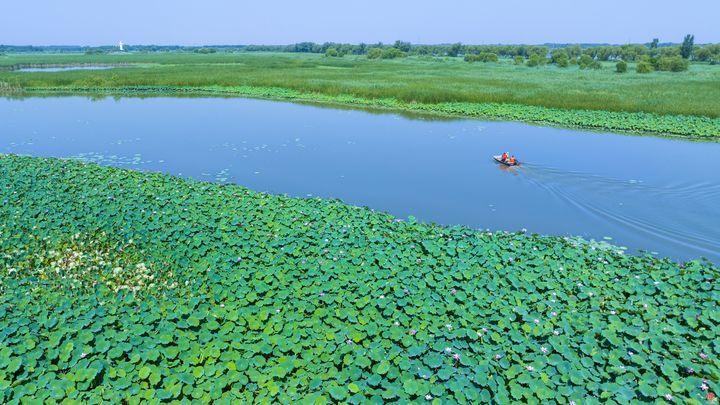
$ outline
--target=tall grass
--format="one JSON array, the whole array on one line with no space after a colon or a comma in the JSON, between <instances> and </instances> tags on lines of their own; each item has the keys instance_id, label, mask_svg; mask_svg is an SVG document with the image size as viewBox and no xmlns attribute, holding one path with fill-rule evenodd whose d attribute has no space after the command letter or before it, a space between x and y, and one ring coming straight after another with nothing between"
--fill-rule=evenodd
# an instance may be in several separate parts
<instances>
[{"instance_id":1,"label":"tall grass","mask_svg":"<svg viewBox=\"0 0 720 405\"><path fill-rule=\"evenodd\" d=\"M720 117L720 67L693 63L687 73L656 72L649 74L636 74L632 65L626 74L617 74L612 63L606 63L600 71L581 70L576 67L560 68L551 65L534 68L513 65L511 61L502 60L498 63L474 64L465 63L459 58L408 58L400 60L368 60L362 57L328 58L313 54L282 54L260 53L218 54L150 53L117 55L10 55L0 59L0 65L6 67L27 64L134 63L142 66L98 71L79 71L27 73L0 71L0 80L22 87L87 86L118 87L132 85L157 86L251 86L276 87L334 95L346 94L366 98L394 98L407 102L438 103L443 102L508 103L558 108L634 112L650 112L663 115L687 115Z\"/></svg>"},{"instance_id":2,"label":"tall grass","mask_svg":"<svg viewBox=\"0 0 720 405\"><path fill-rule=\"evenodd\" d=\"M12 95L20 93L22 89L17 85L2 81L0 81L0 95Z\"/></svg>"}]
</instances>

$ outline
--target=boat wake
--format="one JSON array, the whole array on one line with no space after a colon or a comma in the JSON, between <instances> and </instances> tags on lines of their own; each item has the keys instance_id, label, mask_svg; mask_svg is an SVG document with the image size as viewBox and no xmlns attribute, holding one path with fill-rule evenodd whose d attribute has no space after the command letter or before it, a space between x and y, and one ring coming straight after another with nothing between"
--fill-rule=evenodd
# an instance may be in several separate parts
<instances>
[{"instance_id":1,"label":"boat wake","mask_svg":"<svg viewBox=\"0 0 720 405\"><path fill-rule=\"evenodd\" d=\"M545 190L554 197L586 215L588 219L611 224L623 233L640 234L664 241L706 255L716 255L720 250L720 183L669 184L660 186L647 184L641 180L631 179L620 179L578 172L570 172L554 168L531 164L525 164L521 174L531 183Z\"/></svg>"}]
</instances>

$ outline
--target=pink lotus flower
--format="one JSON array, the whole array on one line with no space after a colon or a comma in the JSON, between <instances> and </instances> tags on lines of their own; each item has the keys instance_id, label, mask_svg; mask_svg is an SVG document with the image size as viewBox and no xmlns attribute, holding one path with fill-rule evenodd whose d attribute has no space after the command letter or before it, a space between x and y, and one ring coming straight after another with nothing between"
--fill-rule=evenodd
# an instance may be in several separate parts
<instances>
[{"instance_id":1,"label":"pink lotus flower","mask_svg":"<svg viewBox=\"0 0 720 405\"><path fill-rule=\"evenodd\" d=\"M83 353L85 352L81 353L80 357L84 359L85 357L86 359L87 353Z\"/></svg>"},{"instance_id":2,"label":"pink lotus flower","mask_svg":"<svg viewBox=\"0 0 720 405\"><path fill-rule=\"evenodd\" d=\"M409 333L410 333L411 337L412 336L416 335L417 331L413 329L411 329Z\"/></svg>"},{"instance_id":3,"label":"pink lotus flower","mask_svg":"<svg viewBox=\"0 0 720 405\"><path fill-rule=\"evenodd\" d=\"M541 322L537 319L535 319L532 321L536 324L538 324Z\"/></svg>"},{"instance_id":4,"label":"pink lotus flower","mask_svg":"<svg viewBox=\"0 0 720 405\"><path fill-rule=\"evenodd\" d=\"M347 339L346 342L346 344L351 345L354 343L351 339Z\"/></svg>"},{"instance_id":5,"label":"pink lotus flower","mask_svg":"<svg viewBox=\"0 0 720 405\"><path fill-rule=\"evenodd\" d=\"M700 386L700 387L703 391L707 391L709 388L709 387L704 381Z\"/></svg>"},{"instance_id":6,"label":"pink lotus flower","mask_svg":"<svg viewBox=\"0 0 720 405\"><path fill-rule=\"evenodd\" d=\"M668 393L669 394L665 394L664 397L667 401L671 401L673 397L672 396L672 395Z\"/></svg>"},{"instance_id":7,"label":"pink lotus flower","mask_svg":"<svg viewBox=\"0 0 720 405\"><path fill-rule=\"evenodd\" d=\"M495 359L499 359L498 360L502 358L503 356L500 354L496 354L495 357Z\"/></svg>"},{"instance_id":8,"label":"pink lotus flower","mask_svg":"<svg viewBox=\"0 0 720 405\"><path fill-rule=\"evenodd\" d=\"M534 367L532 366L528 366L525 368L529 371L534 371Z\"/></svg>"},{"instance_id":9,"label":"pink lotus flower","mask_svg":"<svg viewBox=\"0 0 720 405\"><path fill-rule=\"evenodd\" d=\"M445 350L446 353L451 353L452 351L452 349L450 347L446 347Z\"/></svg>"},{"instance_id":10,"label":"pink lotus flower","mask_svg":"<svg viewBox=\"0 0 720 405\"><path fill-rule=\"evenodd\" d=\"M460 355L456 353L453 356L454 359L459 361L460 359Z\"/></svg>"},{"instance_id":11,"label":"pink lotus flower","mask_svg":"<svg viewBox=\"0 0 720 405\"><path fill-rule=\"evenodd\" d=\"M543 345L540 349L542 353L547 354L549 350L545 347Z\"/></svg>"},{"instance_id":12,"label":"pink lotus flower","mask_svg":"<svg viewBox=\"0 0 720 405\"><path fill-rule=\"evenodd\" d=\"M698 354L700 355L699 356L703 359L708 359L708 355L702 352Z\"/></svg>"}]
</instances>

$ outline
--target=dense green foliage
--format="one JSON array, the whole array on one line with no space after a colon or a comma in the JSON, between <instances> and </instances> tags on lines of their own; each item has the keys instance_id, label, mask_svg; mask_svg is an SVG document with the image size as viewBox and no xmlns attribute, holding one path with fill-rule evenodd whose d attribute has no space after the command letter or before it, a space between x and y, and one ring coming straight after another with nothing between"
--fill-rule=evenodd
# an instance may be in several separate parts
<instances>
[{"instance_id":1,"label":"dense green foliage","mask_svg":"<svg viewBox=\"0 0 720 405\"><path fill-rule=\"evenodd\" d=\"M397 48L372 48L368 51L367 58L370 59L393 59L407 56L405 53Z\"/></svg>"},{"instance_id":2,"label":"dense green foliage","mask_svg":"<svg viewBox=\"0 0 720 405\"><path fill-rule=\"evenodd\" d=\"M568 67L570 63L570 58L566 49L557 49L552 52L551 57L551 62L555 64L559 67Z\"/></svg>"},{"instance_id":3,"label":"dense green foliage","mask_svg":"<svg viewBox=\"0 0 720 405\"><path fill-rule=\"evenodd\" d=\"M694 53L694 60L708 62L720 62L720 44L714 44L710 45L707 45L697 49Z\"/></svg>"},{"instance_id":4,"label":"dense green foliage","mask_svg":"<svg viewBox=\"0 0 720 405\"><path fill-rule=\"evenodd\" d=\"M636 66L636 72L639 73L650 73L655 70L654 69L653 65L651 63L644 61L640 61Z\"/></svg>"},{"instance_id":5,"label":"dense green foliage","mask_svg":"<svg viewBox=\"0 0 720 405\"><path fill-rule=\"evenodd\" d=\"M616 72L619 73L623 73L627 72L628 65L627 64L625 61L618 61L616 64Z\"/></svg>"},{"instance_id":6,"label":"dense green foliage","mask_svg":"<svg viewBox=\"0 0 720 405\"><path fill-rule=\"evenodd\" d=\"M401 220L336 201L273 196L230 185L219 185L60 160L0 155L0 275L0 400L7 404L24 401L137 402L145 399L298 403L411 401L570 403L657 401L701 402L720 379L719 268L696 260L683 264L647 256L628 256L611 246L574 239L442 227Z\"/></svg>"},{"instance_id":7,"label":"dense green foliage","mask_svg":"<svg viewBox=\"0 0 720 405\"><path fill-rule=\"evenodd\" d=\"M446 55L451 57L455 57L459 56L459 54L463 52L463 47L461 43L455 43L451 45L450 46L446 51Z\"/></svg>"},{"instance_id":8,"label":"dense green foliage","mask_svg":"<svg viewBox=\"0 0 720 405\"><path fill-rule=\"evenodd\" d=\"M458 43L438 45L416 44L398 40L391 44L378 43L370 45L364 43L356 44L329 42L322 43L304 42L286 45L217 45L201 47L195 46L165 45L125 45L125 50L131 52L194 52L202 48L211 49L218 52L230 53L245 52L274 52L323 54L330 48L334 48L342 55L366 55L371 48L385 49L395 48L409 55L424 56L449 56L453 57L463 54L496 53L499 57L511 59L518 55L527 58L534 54L545 57L549 52L561 51L567 54L571 61L576 59L583 53L602 61L621 59L633 62L645 57L671 56L676 55L706 61L720 59L720 44L712 44L694 45L694 36L687 35L682 44L662 43L656 38L651 42L644 44L602 45L588 43L582 44L508 45L475 45ZM82 46L20 46L0 45L0 52L15 53L110 53L118 51L117 46L86 47Z\"/></svg>"},{"instance_id":9,"label":"dense green foliage","mask_svg":"<svg viewBox=\"0 0 720 405\"><path fill-rule=\"evenodd\" d=\"M688 70L689 62L685 59L676 55L671 57L663 57L656 59L652 59L650 60L656 70L661 71L681 72Z\"/></svg>"},{"instance_id":10,"label":"dense green foliage","mask_svg":"<svg viewBox=\"0 0 720 405\"><path fill-rule=\"evenodd\" d=\"M542 56L536 54L532 54L528 59L527 64L525 64L529 67L535 67L543 65L547 63L547 59Z\"/></svg>"},{"instance_id":11,"label":"dense green foliage","mask_svg":"<svg viewBox=\"0 0 720 405\"><path fill-rule=\"evenodd\" d=\"M210 54L215 53L218 51L214 48L202 47L204 48L199 48L194 50L195 53L204 54Z\"/></svg>"},{"instance_id":12,"label":"dense green foliage","mask_svg":"<svg viewBox=\"0 0 720 405\"><path fill-rule=\"evenodd\" d=\"M614 62L600 62L609 66L599 71L581 70L576 67L561 69L546 67L527 69L513 65L510 60L478 65L463 63L462 59L410 57L392 60L369 60L363 57L328 58L313 54L266 54L256 53L234 54L166 54L155 53L118 55L11 55L0 59L0 80L21 87L92 86L240 86L278 87L306 92L315 92L331 95L350 95L366 98L396 98L403 101L427 103L448 102L503 103L531 105L567 109L648 112L665 115L698 115L720 118L720 67L694 63L688 72L680 74L616 75ZM137 64L134 68L97 71L72 71L52 73L23 73L2 71L3 67L49 64L114 64ZM538 63L545 63L545 59L537 56Z\"/></svg>"},{"instance_id":13,"label":"dense green foliage","mask_svg":"<svg viewBox=\"0 0 720 405\"><path fill-rule=\"evenodd\" d=\"M579 58L578 62L578 65L580 69L601 69L602 66L600 62L594 59L590 56L586 54L584 54Z\"/></svg>"},{"instance_id":14,"label":"dense green foliage","mask_svg":"<svg viewBox=\"0 0 720 405\"><path fill-rule=\"evenodd\" d=\"M488 52L482 52L478 54L466 54L463 59L468 62L498 62L498 57L496 54Z\"/></svg>"},{"instance_id":15,"label":"dense green foliage","mask_svg":"<svg viewBox=\"0 0 720 405\"><path fill-rule=\"evenodd\" d=\"M44 55L13 55L0 59L0 93L7 95L80 92L149 94L212 94L264 96L362 105L495 119L506 119L640 133L654 133L701 137L718 137L720 109L720 69L706 64L693 66L690 72L679 74L658 72L647 75L616 75L613 68L594 71L572 67L561 69L537 66L548 62L538 54L531 55L527 65L537 64L535 69L526 69L507 60L492 63L472 65L463 63L462 59L404 58L393 60L368 60L362 57L329 58L319 55L239 54L212 54ZM120 69L24 73L10 71L11 66L60 66L71 64L123 64ZM612 64L583 55L592 64ZM392 48L391 54L403 54L398 48ZM385 50L377 49L381 59Z\"/></svg>"},{"instance_id":16,"label":"dense green foliage","mask_svg":"<svg viewBox=\"0 0 720 405\"><path fill-rule=\"evenodd\" d=\"M681 56L685 59L689 59L691 56L693 52L694 42L694 35L689 34L687 35L686 35L681 46L680 51Z\"/></svg>"},{"instance_id":17,"label":"dense green foliage","mask_svg":"<svg viewBox=\"0 0 720 405\"><path fill-rule=\"evenodd\" d=\"M370 59L379 59L382 57L383 51L381 48L370 48L367 53L367 58Z\"/></svg>"}]
</instances>

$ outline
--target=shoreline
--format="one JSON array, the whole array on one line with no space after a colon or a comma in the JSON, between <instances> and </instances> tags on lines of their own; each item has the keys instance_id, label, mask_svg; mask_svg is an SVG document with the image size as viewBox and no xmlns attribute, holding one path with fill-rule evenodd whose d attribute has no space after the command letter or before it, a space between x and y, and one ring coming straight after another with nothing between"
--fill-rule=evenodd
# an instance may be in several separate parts
<instances>
[{"instance_id":1,"label":"shoreline","mask_svg":"<svg viewBox=\"0 0 720 405\"><path fill-rule=\"evenodd\" d=\"M237 97L378 109L387 111L407 112L457 118L520 122L537 125L608 132L689 140L696 140L716 142L720 141L720 119L706 117L675 115L659 115L651 113L600 111L596 110L572 110L516 104L451 102L433 104L404 102L396 99L371 99L349 95L330 95L319 93L309 93L277 87L235 86L202 86L184 87L172 86L62 87L31 87L21 88L0 96L11 97L34 96L81 96L85 95L112 96L177 96L181 95Z\"/></svg>"},{"instance_id":2,"label":"shoreline","mask_svg":"<svg viewBox=\"0 0 720 405\"><path fill-rule=\"evenodd\" d=\"M565 403L604 396L646 402L669 392L684 403L705 398L701 382L717 383L717 284L720 268L704 260L692 260L681 264L666 258L623 254L602 245L554 236L484 231L422 223L328 199L295 198L252 191L239 185L222 185L151 172L143 172L59 159L0 154L0 235L8 235L0 246L0 322L6 388L0 396L6 402L51 395L56 400L135 402L154 397L169 401L234 402L382 402L382 398L415 401L430 395L439 401L509 403L512 398ZM620 366L658 383L607 382L609 370L621 370ZM43 380L54 392L37 386Z\"/></svg>"}]
</instances>

